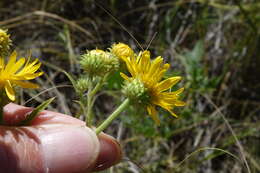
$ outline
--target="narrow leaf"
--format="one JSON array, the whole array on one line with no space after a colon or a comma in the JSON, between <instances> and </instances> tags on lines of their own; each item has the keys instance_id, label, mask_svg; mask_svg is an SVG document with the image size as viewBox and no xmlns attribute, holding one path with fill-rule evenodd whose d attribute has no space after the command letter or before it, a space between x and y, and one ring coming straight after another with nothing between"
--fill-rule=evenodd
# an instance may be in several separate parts
<instances>
[{"instance_id":1,"label":"narrow leaf","mask_svg":"<svg viewBox=\"0 0 260 173\"><path fill-rule=\"evenodd\" d=\"M76 88L76 82L71 75L64 70L61 71L68 77L68 78L71 82L74 88L75 90Z\"/></svg>"},{"instance_id":2,"label":"narrow leaf","mask_svg":"<svg viewBox=\"0 0 260 173\"><path fill-rule=\"evenodd\" d=\"M53 98L51 98L45 101L38 106L27 116L25 120L21 121L19 125L22 126L29 125L34 118L39 114L39 112L43 111L55 98L54 96Z\"/></svg>"}]
</instances>

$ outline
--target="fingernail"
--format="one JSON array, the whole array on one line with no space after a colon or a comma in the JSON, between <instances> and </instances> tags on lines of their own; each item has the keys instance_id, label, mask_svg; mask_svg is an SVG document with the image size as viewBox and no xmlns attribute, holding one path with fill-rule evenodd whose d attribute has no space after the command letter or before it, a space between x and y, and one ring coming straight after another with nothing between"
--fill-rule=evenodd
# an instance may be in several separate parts
<instances>
[{"instance_id":1,"label":"fingernail","mask_svg":"<svg viewBox=\"0 0 260 173\"><path fill-rule=\"evenodd\" d=\"M100 147L98 139L94 132L90 129L86 127L82 126L75 126L68 125L70 126L62 125L48 125L48 129L47 127L45 131L44 129L42 134L41 139L43 150L43 156L46 163L46 168L47 166L49 172L54 172L52 173L60 172L64 173L79 172L88 170L95 162L97 158L99 151Z\"/></svg>"},{"instance_id":2,"label":"fingernail","mask_svg":"<svg viewBox=\"0 0 260 173\"><path fill-rule=\"evenodd\" d=\"M103 133L99 135L100 148L100 152L98 157L97 160L96 165L94 169L94 171L98 171L111 167L111 166L116 164L121 161L122 157L122 151L119 143L112 137Z\"/></svg>"}]
</instances>

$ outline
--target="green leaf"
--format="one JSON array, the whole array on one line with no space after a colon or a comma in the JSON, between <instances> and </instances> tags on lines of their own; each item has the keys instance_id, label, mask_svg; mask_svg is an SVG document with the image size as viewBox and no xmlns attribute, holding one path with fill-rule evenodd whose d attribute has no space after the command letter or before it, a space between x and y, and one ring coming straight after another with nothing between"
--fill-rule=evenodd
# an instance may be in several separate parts
<instances>
[{"instance_id":1,"label":"green leaf","mask_svg":"<svg viewBox=\"0 0 260 173\"><path fill-rule=\"evenodd\" d=\"M26 119L20 122L19 126L25 126L30 124L31 122L39 113L40 112L46 108L55 98L54 96L53 98L51 98L45 101L35 108L26 118Z\"/></svg>"},{"instance_id":2,"label":"green leaf","mask_svg":"<svg viewBox=\"0 0 260 173\"><path fill-rule=\"evenodd\" d=\"M64 70L61 71L68 77L68 78L71 82L74 88L75 90L76 88L76 82L72 76L73 75L71 75Z\"/></svg>"},{"instance_id":3,"label":"green leaf","mask_svg":"<svg viewBox=\"0 0 260 173\"><path fill-rule=\"evenodd\" d=\"M192 59L194 63L199 64L204 55L204 47L203 42L202 40L198 40L196 44L192 51L187 54L188 58L190 58L191 61Z\"/></svg>"},{"instance_id":4,"label":"green leaf","mask_svg":"<svg viewBox=\"0 0 260 173\"><path fill-rule=\"evenodd\" d=\"M106 81L107 83L106 88L109 89L121 89L122 84L123 82L124 81L122 77L121 77L119 72L114 72L113 74L109 76L108 80Z\"/></svg>"}]
</instances>

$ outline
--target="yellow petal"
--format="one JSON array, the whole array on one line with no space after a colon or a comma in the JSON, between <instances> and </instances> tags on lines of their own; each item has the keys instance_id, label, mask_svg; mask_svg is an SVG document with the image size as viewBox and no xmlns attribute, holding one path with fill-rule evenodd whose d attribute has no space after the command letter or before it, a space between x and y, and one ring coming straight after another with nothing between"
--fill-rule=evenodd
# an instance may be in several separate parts
<instances>
[{"instance_id":1,"label":"yellow petal","mask_svg":"<svg viewBox=\"0 0 260 173\"><path fill-rule=\"evenodd\" d=\"M171 109L174 105L174 101L173 103L165 101L166 100L158 99L158 101L154 101L152 102L153 104L161 107L166 110L167 110Z\"/></svg>"},{"instance_id":2,"label":"yellow petal","mask_svg":"<svg viewBox=\"0 0 260 173\"><path fill-rule=\"evenodd\" d=\"M174 103L178 98L179 97L175 94L173 94L169 92L161 92L163 93L159 93L157 97L160 98L157 100L161 100L159 101L163 102L173 105L173 101Z\"/></svg>"},{"instance_id":3,"label":"yellow petal","mask_svg":"<svg viewBox=\"0 0 260 173\"><path fill-rule=\"evenodd\" d=\"M159 68L161 65L163 61L163 58L162 57L158 57L152 61L151 66L149 71L149 75L152 76L155 74L156 74L156 72L161 68Z\"/></svg>"},{"instance_id":4,"label":"yellow petal","mask_svg":"<svg viewBox=\"0 0 260 173\"><path fill-rule=\"evenodd\" d=\"M169 112L170 112L170 114L177 118L178 116L173 112L169 109L166 110Z\"/></svg>"},{"instance_id":5,"label":"yellow petal","mask_svg":"<svg viewBox=\"0 0 260 173\"><path fill-rule=\"evenodd\" d=\"M0 57L0 71L3 67L4 69L5 63L4 62L4 58L2 57Z\"/></svg>"},{"instance_id":6,"label":"yellow petal","mask_svg":"<svg viewBox=\"0 0 260 173\"><path fill-rule=\"evenodd\" d=\"M24 68L22 69L17 73L15 75L16 80L30 80L40 76L44 73L43 72L35 73L40 67L41 65L41 63L36 64L38 61L38 59L35 60L31 63L28 64L28 60Z\"/></svg>"},{"instance_id":7,"label":"yellow petal","mask_svg":"<svg viewBox=\"0 0 260 173\"><path fill-rule=\"evenodd\" d=\"M18 80L29 80L34 79L42 75L43 73L44 72L40 72L36 73L32 73L20 75L15 75L15 77L14 78Z\"/></svg>"},{"instance_id":8,"label":"yellow petal","mask_svg":"<svg viewBox=\"0 0 260 173\"><path fill-rule=\"evenodd\" d=\"M16 51L13 51L11 55L10 54L10 58L7 64L5 69L6 69L7 72L9 72L15 63L17 54Z\"/></svg>"},{"instance_id":9,"label":"yellow petal","mask_svg":"<svg viewBox=\"0 0 260 173\"><path fill-rule=\"evenodd\" d=\"M167 70L169 69L170 65L169 64L165 64L161 67L159 67L158 71L153 73L153 77L154 83L156 83L160 81Z\"/></svg>"},{"instance_id":10,"label":"yellow petal","mask_svg":"<svg viewBox=\"0 0 260 173\"><path fill-rule=\"evenodd\" d=\"M153 83L157 84L156 83L159 81L160 81L163 76L167 70L164 69L158 72L159 73L154 74L153 79L152 77Z\"/></svg>"},{"instance_id":11,"label":"yellow petal","mask_svg":"<svg viewBox=\"0 0 260 173\"><path fill-rule=\"evenodd\" d=\"M126 64L128 70L132 76L136 76L135 64L134 66L132 60L131 62L128 58L124 58L126 59L124 60Z\"/></svg>"},{"instance_id":12,"label":"yellow petal","mask_svg":"<svg viewBox=\"0 0 260 173\"><path fill-rule=\"evenodd\" d=\"M27 61L25 65L26 67L29 63L31 58L31 52L30 50L29 55L27 59Z\"/></svg>"},{"instance_id":13,"label":"yellow petal","mask_svg":"<svg viewBox=\"0 0 260 173\"><path fill-rule=\"evenodd\" d=\"M34 66L39 60L40 59L35 59L33 62L29 63L30 59L30 57L27 62L28 63L27 66Z\"/></svg>"},{"instance_id":14,"label":"yellow petal","mask_svg":"<svg viewBox=\"0 0 260 173\"><path fill-rule=\"evenodd\" d=\"M35 65L36 62L38 62L38 60L35 60L34 62L27 65L24 65L26 66L18 72L18 73L16 74L21 76L25 74L33 73L39 69L41 65L41 63L39 63ZM28 60L27 63L26 64L28 63Z\"/></svg>"},{"instance_id":15,"label":"yellow petal","mask_svg":"<svg viewBox=\"0 0 260 173\"><path fill-rule=\"evenodd\" d=\"M184 87L181 88L176 91L172 92L173 93L177 95L181 94L184 90Z\"/></svg>"},{"instance_id":16,"label":"yellow petal","mask_svg":"<svg viewBox=\"0 0 260 173\"><path fill-rule=\"evenodd\" d=\"M186 103L182 101L178 100L176 100L174 104L176 106L185 106Z\"/></svg>"},{"instance_id":17,"label":"yellow petal","mask_svg":"<svg viewBox=\"0 0 260 173\"><path fill-rule=\"evenodd\" d=\"M158 83L156 87L157 87L158 91L163 91L167 90L173 86L174 85L181 80L181 77L177 76L178 77L172 77L162 81L163 82Z\"/></svg>"},{"instance_id":18,"label":"yellow petal","mask_svg":"<svg viewBox=\"0 0 260 173\"><path fill-rule=\"evenodd\" d=\"M148 108L147 109L148 113L154 121L155 121L156 125L160 125L160 121L158 117L157 112L154 106L150 105L146 107Z\"/></svg>"},{"instance_id":19,"label":"yellow petal","mask_svg":"<svg viewBox=\"0 0 260 173\"><path fill-rule=\"evenodd\" d=\"M8 97L11 101L14 101L15 99L15 93L11 85L10 81L7 81L5 85L5 90Z\"/></svg>"},{"instance_id":20,"label":"yellow petal","mask_svg":"<svg viewBox=\"0 0 260 173\"><path fill-rule=\"evenodd\" d=\"M163 65L162 69L167 70L168 70L170 66L171 65L167 63Z\"/></svg>"},{"instance_id":21,"label":"yellow petal","mask_svg":"<svg viewBox=\"0 0 260 173\"><path fill-rule=\"evenodd\" d=\"M141 54L140 58L139 67L142 71L143 73L147 73L150 67L150 53L149 51L145 51Z\"/></svg>"},{"instance_id":22,"label":"yellow petal","mask_svg":"<svg viewBox=\"0 0 260 173\"><path fill-rule=\"evenodd\" d=\"M10 74L14 74L15 73L22 67L25 62L25 60L26 59L22 58L20 59L15 63L13 65L9 71Z\"/></svg>"},{"instance_id":23,"label":"yellow petal","mask_svg":"<svg viewBox=\"0 0 260 173\"><path fill-rule=\"evenodd\" d=\"M129 77L123 73L120 72L120 76L124 79L128 81L129 79Z\"/></svg>"},{"instance_id":24,"label":"yellow petal","mask_svg":"<svg viewBox=\"0 0 260 173\"><path fill-rule=\"evenodd\" d=\"M30 73L34 73L35 72L40 68L41 64L42 63L39 63L37 64L32 67L31 68L29 71Z\"/></svg>"},{"instance_id":25,"label":"yellow petal","mask_svg":"<svg viewBox=\"0 0 260 173\"><path fill-rule=\"evenodd\" d=\"M41 66L41 63L38 63L39 60L38 59L35 59L33 62L29 63L25 67L30 70L30 68L35 67L35 66L38 66L38 68ZM29 60L27 62L29 62ZM38 63L38 64L37 63ZM36 65L37 64L37 65Z\"/></svg>"},{"instance_id":26,"label":"yellow petal","mask_svg":"<svg viewBox=\"0 0 260 173\"><path fill-rule=\"evenodd\" d=\"M175 97L179 97L179 96L184 90L183 86L182 88L178 89L177 91L169 92L162 92L161 94L167 97L169 96L170 97L174 96Z\"/></svg>"}]
</instances>

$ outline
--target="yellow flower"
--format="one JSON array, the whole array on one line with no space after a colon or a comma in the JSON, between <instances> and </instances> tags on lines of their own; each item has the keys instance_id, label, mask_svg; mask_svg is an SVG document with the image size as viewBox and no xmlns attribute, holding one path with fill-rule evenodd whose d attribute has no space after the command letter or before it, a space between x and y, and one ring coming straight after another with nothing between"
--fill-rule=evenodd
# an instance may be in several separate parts
<instances>
[{"instance_id":1,"label":"yellow flower","mask_svg":"<svg viewBox=\"0 0 260 173\"><path fill-rule=\"evenodd\" d=\"M111 53L117 56L118 58L123 60L123 57L133 57L134 55L134 51L127 45L123 43L119 43L117 44L113 44L111 49Z\"/></svg>"},{"instance_id":2,"label":"yellow flower","mask_svg":"<svg viewBox=\"0 0 260 173\"><path fill-rule=\"evenodd\" d=\"M17 53L14 51L10 56L8 63L5 65L4 59L0 56L0 89L2 90L4 89L9 99L13 101L15 100L15 93L13 89L13 86L19 86L23 88L37 88L38 86L39 85L29 82L25 82L25 80L30 80L40 76L44 73L42 72L35 72L40 68L41 64L37 59L30 63L29 61L30 61L28 58L27 62L25 58L21 58L17 61L16 62Z\"/></svg>"},{"instance_id":3,"label":"yellow flower","mask_svg":"<svg viewBox=\"0 0 260 173\"><path fill-rule=\"evenodd\" d=\"M11 36L4 30L0 29L0 56L3 56L7 54L9 50L11 43L11 39L9 37Z\"/></svg>"},{"instance_id":4,"label":"yellow flower","mask_svg":"<svg viewBox=\"0 0 260 173\"><path fill-rule=\"evenodd\" d=\"M121 72L121 76L128 82L135 81L136 78L141 81L146 89L146 93L148 94L148 102L146 98L143 104L146 104L146 108L148 113L157 124L161 123L160 122L156 110L156 106L160 106L169 112L174 116L177 117L177 115L171 111L176 106L183 106L186 104L182 101L178 100L179 94L183 92L184 88L181 88L176 91L171 92L166 90L168 90L179 81L181 80L181 76L172 77L162 80L163 76L170 66L169 64L163 64L163 57L158 57L151 61L150 58L150 51L139 52L141 53L136 57L128 58L123 58L132 77L129 77Z\"/></svg>"}]
</instances>

